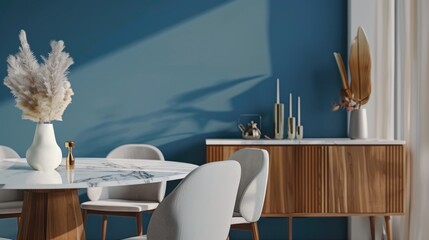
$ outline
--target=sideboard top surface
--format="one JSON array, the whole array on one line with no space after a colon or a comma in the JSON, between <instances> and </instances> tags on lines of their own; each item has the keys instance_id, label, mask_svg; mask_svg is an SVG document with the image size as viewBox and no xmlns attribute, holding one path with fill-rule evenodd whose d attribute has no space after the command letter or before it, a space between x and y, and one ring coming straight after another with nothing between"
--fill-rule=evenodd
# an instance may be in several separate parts
<instances>
[{"instance_id":1,"label":"sideboard top surface","mask_svg":"<svg viewBox=\"0 0 429 240\"><path fill-rule=\"evenodd\" d=\"M206 145L405 145L405 141L399 140L375 139L352 140L348 138L308 138L301 140L289 140L285 139L281 140L275 140L261 139L257 140L237 139L206 139Z\"/></svg>"}]
</instances>

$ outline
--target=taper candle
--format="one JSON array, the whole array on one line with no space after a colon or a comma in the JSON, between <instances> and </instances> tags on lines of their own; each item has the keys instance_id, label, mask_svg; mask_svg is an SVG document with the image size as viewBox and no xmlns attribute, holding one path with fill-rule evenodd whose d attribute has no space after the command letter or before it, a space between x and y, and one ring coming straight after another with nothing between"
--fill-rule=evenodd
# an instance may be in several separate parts
<instances>
[{"instance_id":1,"label":"taper candle","mask_svg":"<svg viewBox=\"0 0 429 240\"><path fill-rule=\"evenodd\" d=\"M289 107L289 117L292 117L292 94L290 93L289 99L290 97L289 104L290 102Z\"/></svg>"},{"instance_id":2,"label":"taper candle","mask_svg":"<svg viewBox=\"0 0 429 240\"><path fill-rule=\"evenodd\" d=\"M301 124L300 119L300 98L298 95L298 111L297 109L298 113L297 116L298 122L298 126L302 125Z\"/></svg>"},{"instance_id":3,"label":"taper candle","mask_svg":"<svg viewBox=\"0 0 429 240\"><path fill-rule=\"evenodd\" d=\"M280 102L280 93L279 90L280 92L279 87L279 79L277 79L277 94L276 103L279 104Z\"/></svg>"}]
</instances>

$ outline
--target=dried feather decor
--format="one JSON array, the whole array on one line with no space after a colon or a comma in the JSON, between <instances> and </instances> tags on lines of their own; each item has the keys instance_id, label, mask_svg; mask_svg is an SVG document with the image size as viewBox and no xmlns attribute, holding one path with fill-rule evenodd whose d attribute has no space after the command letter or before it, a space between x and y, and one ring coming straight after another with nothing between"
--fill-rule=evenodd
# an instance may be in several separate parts
<instances>
[{"instance_id":1,"label":"dried feather decor","mask_svg":"<svg viewBox=\"0 0 429 240\"><path fill-rule=\"evenodd\" d=\"M349 67L350 71L350 88L347 79L347 74L340 53L333 53L339 69L343 85L343 89L340 93L341 103L334 103L333 110L335 111L341 108L347 109L349 111L361 108L361 106L367 103L370 97L371 91L371 59L368 41L365 33L362 27L359 27L355 38L352 43L350 51Z\"/></svg>"},{"instance_id":2,"label":"dried feather decor","mask_svg":"<svg viewBox=\"0 0 429 240\"><path fill-rule=\"evenodd\" d=\"M16 55L10 55L7 60L8 64L8 74L4 80L4 84L11 89L12 94L16 97L16 106L23 111L22 117L36 122L50 122L54 120L62 121L62 116L67 106L71 103L72 89L67 77L69 67L73 64L73 60L67 53L63 51L65 47L63 41L52 41L51 46L52 50L46 58L42 56L43 64L39 64L28 44L25 31L21 30L19 36L21 44L19 51Z\"/></svg>"}]
</instances>

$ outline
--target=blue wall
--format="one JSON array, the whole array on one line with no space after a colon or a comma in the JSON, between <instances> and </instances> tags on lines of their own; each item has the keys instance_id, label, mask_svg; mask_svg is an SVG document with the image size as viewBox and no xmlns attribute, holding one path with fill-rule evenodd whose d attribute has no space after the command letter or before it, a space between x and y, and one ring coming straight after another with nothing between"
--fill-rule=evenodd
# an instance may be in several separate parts
<instances>
[{"instance_id":1,"label":"blue wall","mask_svg":"<svg viewBox=\"0 0 429 240\"><path fill-rule=\"evenodd\" d=\"M37 56L46 55L49 50L49 40L62 39L75 62L69 76L75 95L63 117L64 121L54 123L58 143L71 139L77 142L75 156L104 156L113 148L124 143L147 143L156 145L163 151L167 159L202 164L206 161L204 139L241 137L235 123L241 113L260 113L263 118L263 133L273 136L272 110L275 99L275 78L281 79L282 102L287 103L289 92L301 96L302 122L305 127L305 137L346 137L346 114L342 112L331 112L331 103L337 99L340 86L339 74L332 53L339 50L345 57L347 44L347 6L345 0L208 0L82 1L19 1L5 0L0 3L0 80L6 76L6 57L18 51L18 34L20 29L26 29L30 45ZM21 113L14 105L14 100L6 86L0 86L0 144L11 146L23 156L32 140L35 124L21 119ZM294 239L347 239L347 226L345 218L299 218L294 221ZM261 239L287 239L287 220L279 218L263 218L259 223ZM127 218L112 218L109 222L108 239L117 239L135 234L135 222ZM15 220L0 220L0 236L14 238L16 230ZM97 217L90 217L87 233L88 239L98 239L101 220ZM232 239L250 239L249 233L232 232ZM82 191L81 200L86 198Z\"/></svg>"}]
</instances>

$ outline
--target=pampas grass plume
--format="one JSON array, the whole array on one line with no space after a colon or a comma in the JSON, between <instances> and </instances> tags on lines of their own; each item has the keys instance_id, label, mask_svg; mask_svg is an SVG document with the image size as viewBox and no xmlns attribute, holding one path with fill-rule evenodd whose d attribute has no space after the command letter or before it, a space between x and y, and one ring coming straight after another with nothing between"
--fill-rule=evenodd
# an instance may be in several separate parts
<instances>
[{"instance_id":1,"label":"pampas grass plume","mask_svg":"<svg viewBox=\"0 0 429 240\"><path fill-rule=\"evenodd\" d=\"M70 82L67 77L69 67L73 64L73 60L68 53L63 51L65 47L63 41L51 41L51 47L52 49L47 58L42 56L43 63L39 64L28 44L25 31L21 30L19 36L21 44L19 51L16 55L10 55L7 60L8 64L8 74L4 80L4 84L9 88L16 99L16 106L23 111L22 117L36 122L50 122L54 120L61 121L64 112L66 108L71 102L71 97L73 93Z\"/></svg>"}]
</instances>

